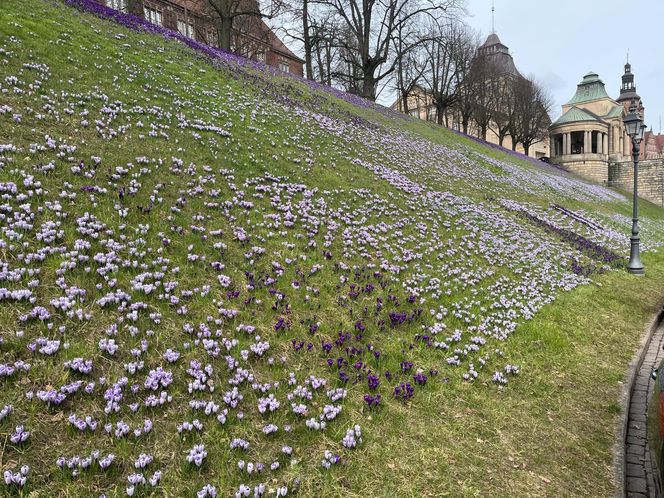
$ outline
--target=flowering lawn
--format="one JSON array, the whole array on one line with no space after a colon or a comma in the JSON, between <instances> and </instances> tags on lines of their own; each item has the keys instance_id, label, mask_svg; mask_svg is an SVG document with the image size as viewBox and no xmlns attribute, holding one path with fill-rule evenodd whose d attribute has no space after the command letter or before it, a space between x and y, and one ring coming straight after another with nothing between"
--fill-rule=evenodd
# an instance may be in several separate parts
<instances>
[{"instance_id":1,"label":"flowering lawn","mask_svg":"<svg viewBox=\"0 0 664 498\"><path fill-rule=\"evenodd\" d=\"M623 271L629 246L630 202L622 193L590 184L548 166L407 118L352 96L297 80L84 0L62 2L3 0L0 16L0 458L2 496L477 496L605 496L613 492L611 447L618 413L618 389L646 322L664 294L664 212L643 202L642 234L647 277L637 280Z\"/></svg>"}]
</instances>

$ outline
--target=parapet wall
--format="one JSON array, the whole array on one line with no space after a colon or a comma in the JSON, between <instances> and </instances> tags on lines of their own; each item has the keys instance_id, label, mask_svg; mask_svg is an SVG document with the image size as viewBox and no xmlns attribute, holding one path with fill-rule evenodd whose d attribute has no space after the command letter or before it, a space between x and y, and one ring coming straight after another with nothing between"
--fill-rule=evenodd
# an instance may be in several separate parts
<instances>
[{"instance_id":1,"label":"parapet wall","mask_svg":"<svg viewBox=\"0 0 664 498\"><path fill-rule=\"evenodd\" d=\"M639 196L652 202L660 206L664 207L664 160L660 159L656 160L647 160L639 161L639 170L638 181ZM633 172L634 172L633 162L610 162L608 166L608 185L622 188L628 191L632 191L634 178Z\"/></svg>"}]
</instances>

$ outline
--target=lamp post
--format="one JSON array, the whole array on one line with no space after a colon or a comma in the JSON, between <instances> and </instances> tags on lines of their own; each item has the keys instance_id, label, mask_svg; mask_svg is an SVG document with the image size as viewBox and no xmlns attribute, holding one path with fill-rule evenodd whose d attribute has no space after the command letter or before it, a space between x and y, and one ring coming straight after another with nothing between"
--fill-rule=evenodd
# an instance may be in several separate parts
<instances>
[{"instance_id":1,"label":"lamp post","mask_svg":"<svg viewBox=\"0 0 664 498\"><path fill-rule=\"evenodd\" d=\"M644 268L640 258L640 243L638 223L638 163L640 152L640 144L643 138L646 127L640 114L637 109L635 100L632 101L629 112L623 119L627 133L632 141L632 153L634 165L633 216L630 257L627 269L629 273L636 275L644 275Z\"/></svg>"}]
</instances>

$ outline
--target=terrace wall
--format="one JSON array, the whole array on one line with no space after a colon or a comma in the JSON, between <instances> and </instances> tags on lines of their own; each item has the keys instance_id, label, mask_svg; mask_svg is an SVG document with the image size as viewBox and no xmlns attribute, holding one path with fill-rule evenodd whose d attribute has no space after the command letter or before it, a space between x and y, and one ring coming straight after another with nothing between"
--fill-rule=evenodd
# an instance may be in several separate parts
<instances>
[{"instance_id":1,"label":"terrace wall","mask_svg":"<svg viewBox=\"0 0 664 498\"><path fill-rule=\"evenodd\" d=\"M577 154L579 155L560 156L555 159L562 159L560 166L564 169L592 181L604 184L607 184L609 177L607 169L607 164L606 160L600 160L597 154Z\"/></svg>"},{"instance_id":2,"label":"terrace wall","mask_svg":"<svg viewBox=\"0 0 664 498\"><path fill-rule=\"evenodd\" d=\"M641 160L639 163L639 176L638 181L639 196L660 206L664 207L664 159L657 159L655 160ZM610 162L608 166L608 182L609 186L620 187L630 192L633 188L633 183L634 179L633 170L633 162L629 161L625 162Z\"/></svg>"}]
</instances>

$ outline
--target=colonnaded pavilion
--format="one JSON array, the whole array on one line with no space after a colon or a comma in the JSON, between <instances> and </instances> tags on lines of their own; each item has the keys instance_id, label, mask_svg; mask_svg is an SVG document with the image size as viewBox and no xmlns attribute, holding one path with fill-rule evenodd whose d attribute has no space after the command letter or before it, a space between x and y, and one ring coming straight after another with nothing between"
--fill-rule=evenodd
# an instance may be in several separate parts
<instances>
[{"instance_id":1,"label":"colonnaded pavilion","mask_svg":"<svg viewBox=\"0 0 664 498\"><path fill-rule=\"evenodd\" d=\"M636 104L639 111L643 116L644 110L642 102L636 91L631 65L626 63L620 95L615 101L608 95L603 82L596 73L590 72L584 76L571 100L562 106L563 115L550 126L551 161L586 177L603 182L607 181L609 161L624 161L629 160L631 142L626 134L623 117L628 111L633 100Z\"/></svg>"}]
</instances>

